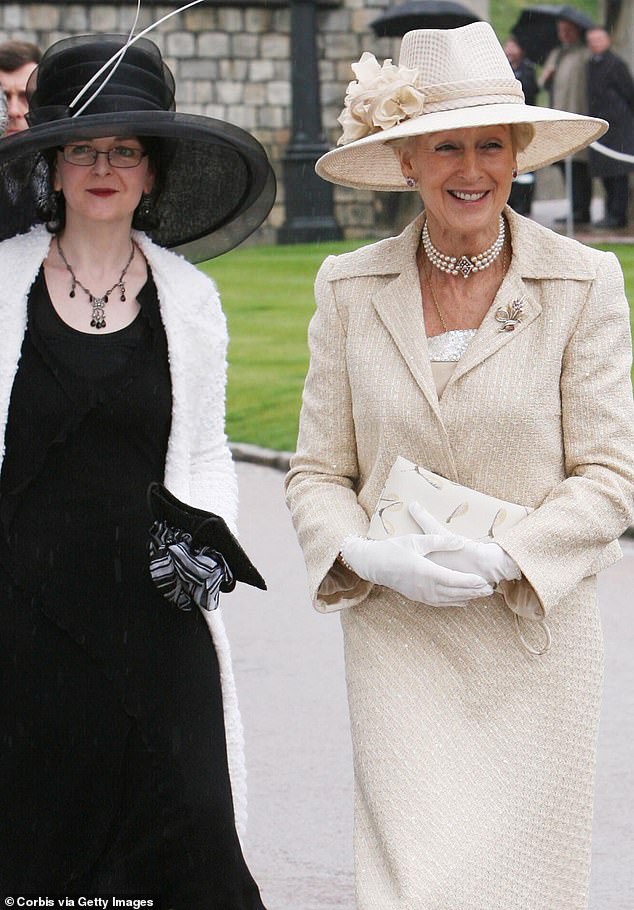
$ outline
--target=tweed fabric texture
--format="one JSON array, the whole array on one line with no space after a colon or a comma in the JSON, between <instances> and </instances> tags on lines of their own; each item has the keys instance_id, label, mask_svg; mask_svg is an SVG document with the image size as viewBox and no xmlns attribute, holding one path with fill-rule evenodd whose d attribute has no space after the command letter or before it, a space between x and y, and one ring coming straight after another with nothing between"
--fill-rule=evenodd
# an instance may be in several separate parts
<instances>
[{"instance_id":1,"label":"tweed fabric texture","mask_svg":"<svg viewBox=\"0 0 634 910\"><path fill-rule=\"evenodd\" d=\"M438 398L429 361L415 257L422 221L418 218L402 235L324 262L316 283L317 310L310 327L311 363L305 387L297 450L287 480L287 498L306 559L310 592L317 610L340 609L344 638L355 769L355 857L358 910L536 910L583 910L587 904L595 750L602 678L602 640L596 600L596 571L619 558L618 539L634 514L634 406L630 381L631 349L628 307L616 258L560 237L506 209L514 253L509 271L482 325ZM536 510L498 540L519 565L548 614L554 644L542 658L528 655L514 633L513 615L498 594L462 608L439 609L413 603L387 589L363 583L337 600L331 569L345 537L364 533L389 470L398 454L458 482ZM522 298L524 318L514 332L501 332L494 311ZM319 595L325 578L331 581L329 598Z\"/></svg>"}]
</instances>

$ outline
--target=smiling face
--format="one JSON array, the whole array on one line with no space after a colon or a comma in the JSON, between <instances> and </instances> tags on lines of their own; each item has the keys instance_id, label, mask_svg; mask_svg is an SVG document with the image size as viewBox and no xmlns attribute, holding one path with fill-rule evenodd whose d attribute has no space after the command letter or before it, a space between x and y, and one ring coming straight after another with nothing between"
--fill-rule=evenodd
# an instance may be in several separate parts
<instances>
[{"instance_id":1,"label":"smiling face","mask_svg":"<svg viewBox=\"0 0 634 910\"><path fill-rule=\"evenodd\" d=\"M66 220L75 219L107 223L123 223L129 226L142 194L151 192L154 178L147 155L143 156L138 165L131 167L115 167L110 163L106 154L98 154L94 164L86 166L71 163L65 159L63 153L59 151L56 159L54 181L54 190L63 192L66 208ZM93 148L102 153L115 150L117 157L124 159L135 153L130 150L142 150L141 142L134 138L107 137L93 140L77 140L65 147L73 150L73 155L80 156L83 151Z\"/></svg>"},{"instance_id":2,"label":"smiling face","mask_svg":"<svg viewBox=\"0 0 634 910\"><path fill-rule=\"evenodd\" d=\"M417 181L421 197L424 203L432 240L446 252L457 249L463 252L476 252L488 246L497 235L499 216L508 198L512 180L512 171L516 164L510 125L491 126L449 130L416 137L398 151L403 175L412 177Z\"/></svg>"}]
</instances>

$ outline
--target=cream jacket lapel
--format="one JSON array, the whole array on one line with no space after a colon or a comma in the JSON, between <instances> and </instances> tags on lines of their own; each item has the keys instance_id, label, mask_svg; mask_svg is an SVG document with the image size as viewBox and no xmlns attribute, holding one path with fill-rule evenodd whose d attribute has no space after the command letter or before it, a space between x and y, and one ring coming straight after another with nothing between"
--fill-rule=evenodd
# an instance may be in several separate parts
<instances>
[{"instance_id":1,"label":"cream jacket lapel","mask_svg":"<svg viewBox=\"0 0 634 910\"><path fill-rule=\"evenodd\" d=\"M416 254L423 222L422 215L404 229L400 237L392 237L357 252L350 258L344 256L334 260L328 279L334 283L340 278L358 278L362 286L368 279L372 306L426 400L435 418L435 432L442 450L446 475L451 478L456 473L450 444L443 421L430 363L425 330L419 277L416 262Z\"/></svg>"},{"instance_id":2,"label":"cream jacket lapel","mask_svg":"<svg viewBox=\"0 0 634 910\"><path fill-rule=\"evenodd\" d=\"M436 390L428 355L418 271L416 265L416 253L420 238L421 217L406 229L399 242L394 239L385 242L384 254L394 273L386 276L373 296L372 301L377 313L391 336L430 405L440 420Z\"/></svg>"}]
</instances>

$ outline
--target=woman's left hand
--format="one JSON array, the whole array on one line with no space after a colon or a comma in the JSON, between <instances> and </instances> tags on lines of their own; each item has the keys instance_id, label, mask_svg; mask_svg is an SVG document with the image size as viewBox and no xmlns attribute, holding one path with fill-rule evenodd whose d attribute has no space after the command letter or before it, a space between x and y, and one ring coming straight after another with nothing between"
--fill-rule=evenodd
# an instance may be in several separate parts
<instances>
[{"instance_id":1,"label":"woman's left hand","mask_svg":"<svg viewBox=\"0 0 634 910\"><path fill-rule=\"evenodd\" d=\"M517 580L521 578L521 570L513 559L494 541L474 541L452 531L445 525L432 516L421 504L414 500L409 507L409 512L425 534L438 535L463 544L459 548L452 550L439 550L429 552L427 558L446 568L478 575L494 586L504 580Z\"/></svg>"}]
</instances>

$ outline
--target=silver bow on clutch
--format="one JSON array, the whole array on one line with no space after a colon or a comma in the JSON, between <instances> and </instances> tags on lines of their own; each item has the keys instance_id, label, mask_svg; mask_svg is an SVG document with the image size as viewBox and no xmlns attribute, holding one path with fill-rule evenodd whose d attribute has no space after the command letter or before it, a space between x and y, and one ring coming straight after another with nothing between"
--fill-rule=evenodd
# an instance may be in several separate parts
<instances>
[{"instance_id":1,"label":"silver bow on clutch","mask_svg":"<svg viewBox=\"0 0 634 910\"><path fill-rule=\"evenodd\" d=\"M163 596L183 611L190 611L195 604L208 611L217 609L221 585L232 585L233 576L223 556L209 547L192 548L192 536L187 532L170 527L167 523L156 521L150 531L149 553L150 557L150 574L155 585Z\"/></svg>"}]
</instances>

